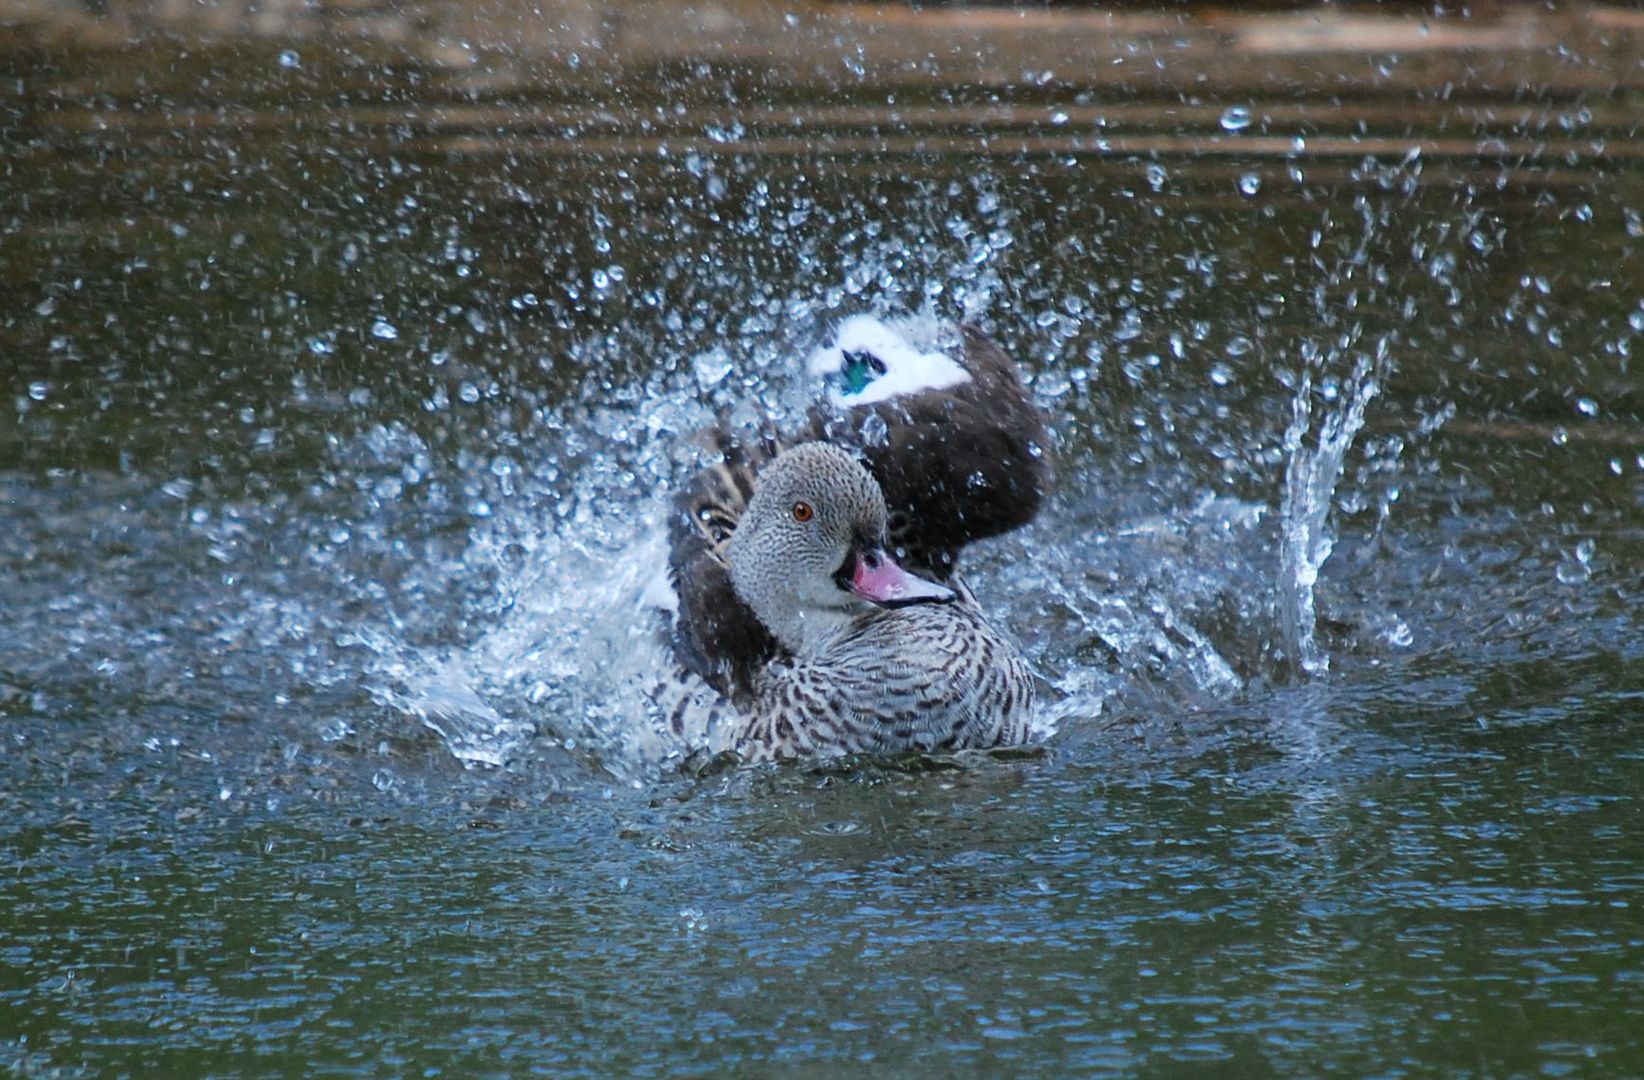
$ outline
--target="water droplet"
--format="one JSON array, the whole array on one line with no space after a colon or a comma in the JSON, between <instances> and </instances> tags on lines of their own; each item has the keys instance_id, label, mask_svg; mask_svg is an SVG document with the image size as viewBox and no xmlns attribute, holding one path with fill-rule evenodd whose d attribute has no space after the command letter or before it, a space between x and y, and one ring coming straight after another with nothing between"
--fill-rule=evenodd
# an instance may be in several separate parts
<instances>
[{"instance_id":1,"label":"water droplet","mask_svg":"<svg viewBox=\"0 0 1644 1080\"><path fill-rule=\"evenodd\" d=\"M285 49L280 52L278 56L278 60L280 67L287 69L292 69L299 68L301 64L300 56L298 52L292 49Z\"/></svg>"},{"instance_id":2,"label":"water droplet","mask_svg":"<svg viewBox=\"0 0 1644 1080\"><path fill-rule=\"evenodd\" d=\"M1576 406L1579 412L1587 416L1596 416L1599 411L1598 403L1592 398L1582 397L1576 402Z\"/></svg>"},{"instance_id":3,"label":"water droplet","mask_svg":"<svg viewBox=\"0 0 1644 1080\"><path fill-rule=\"evenodd\" d=\"M475 384L465 381L459 385L458 397L464 402L470 404L476 403L481 396L479 388Z\"/></svg>"},{"instance_id":4,"label":"water droplet","mask_svg":"<svg viewBox=\"0 0 1644 1080\"><path fill-rule=\"evenodd\" d=\"M888 425L882 416L876 412L871 412L862 422L860 432L864 445L870 447L881 447L888 444Z\"/></svg>"},{"instance_id":5,"label":"water droplet","mask_svg":"<svg viewBox=\"0 0 1644 1080\"><path fill-rule=\"evenodd\" d=\"M1248 128L1252 122L1252 115L1249 108L1241 105L1230 106L1223 111L1220 118L1220 123L1223 129L1229 132L1237 132Z\"/></svg>"},{"instance_id":6,"label":"water droplet","mask_svg":"<svg viewBox=\"0 0 1644 1080\"><path fill-rule=\"evenodd\" d=\"M715 386L725 380L733 372L733 365L730 359L722 353L713 352L700 355L694 358L692 362L693 370L699 385L704 389Z\"/></svg>"},{"instance_id":7,"label":"water droplet","mask_svg":"<svg viewBox=\"0 0 1644 1080\"><path fill-rule=\"evenodd\" d=\"M30 384L28 389L29 397L36 401L42 401L46 398L48 390L48 384L42 381L37 381Z\"/></svg>"},{"instance_id":8,"label":"water droplet","mask_svg":"<svg viewBox=\"0 0 1644 1080\"><path fill-rule=\"evenodd\" d=\"M1253 171L1241 175L1237 182L1238 190L1247 197L1257 195L1261 185L1261 179L1258 173Z\"/></svg>"},{"instance_id":9,"label":"water droplet","mask_svg":"<svg viewBox=\"0 0 1644 1080\"><path fill-rule=\"evenodd\" d=\"M1253 345L1251 339L1243 335L1237 335L1228 342L1226 349L1228 355L1235 358L1245 355L1252 349Z\"/></svg>"},{"instance_id":10,"label":"water droplet","mask_svg":"<svg viewBox=\"0 0 1644 1080\"><path fill-rule=\"evenodd\" d=\"M393 788L397 782L397 778L388 770L382 769L375 772L372 778L373 787L382 792L386 792Z\"/></svg>"},{"instance_id":11,"label":"water droplet","mask_svg":"<svg viewBox=\"0 0 1644 1080\"><path fill-rule=\"evenodd\" d=\"M1126 311L1119 326L1114 330L1113 335L1116 340L1123 341L1133 340L1141 335L1143 331L1141 316L1134 308Z\"/></svg>"},{"instance_id":12,"label":"water droplet","mask_svg":"<svg viewBox=\"0 0 1644 1080\"><path fill-rule=\"evenodd\" d=\"M1066 125L1069 121L1069 115L1062 111L1058 110L1051 114L1050 119L1051 124L1057 126Z\"/></svg>"},{"instance_id":13,"label":"water droplet","mask_svg":"<svg viewBox=\"0 0 1644 1080\"><path fill-rule=\"evenodd\" d=\"M1154 163L1147 166L1146 173L1147 181L1154 192L1162 191L1168 179L1168 173L1162 165Z\"/></svg>"},{"instance_id":14,"label":"water droplet","mask_svg":"<svg viewBox=\"0 0 1644 1080\"><path fill-rule=\"evenodd\" d=\"M56 310L58 302L57 298L53 296L48 296L40 301L34 308L36 314L43 317L52 315Z\"/></svg>"},{"instance_id":15,"label":"water droplet","mask_svg":"<svg viewBox=\"0 0 1644 1080\"><path fill-rule=\"evenodd\" d=\"M1555 572L1558 580L1562 583L1568 585L1574 585L1581 584L1589 580L1592 572L1589 566L1577 560L1568 559L1560 562Z\"/></svg>"},{"instance_id":16,"label":"water droplet","mask_svg":"<svg viewBox=\"0 0 1644 1080\"><path fill-rule=\"evenodd\" d=\"M371 334L377 339L390 341L397 340L399 333L396 327L384 318L378 317L373 322L370 329Z\"/></svg>"},{"instance_id":17,"label":"water droplet","mask_svg":"<svg viewBox=\"0 0 1644 1080\"><path fill-rule=\"evenodd\" d=\"M1636 332L1644 333L1644 310L1632 312L1629 316L1628 321L1631 328Z\"/></svg>"},{"instance_id":18,"label":"water droplet","mask_svg":"<svg viewBox=\"0 0 1644 1080\"><path fill-rule=\"evenodd\" d=\"M1578 543L1574 552L1576 560L1584 565L1589 565L1596 551L1596 541L1588 537Z\"/></svg>"},{"instance_id":19,"label":"water droplet","mask_svg":"<svg viewBox=\"0 0 1644 1080\"><path fill-rule=\"evenodd\" d=\"M1226 386L1232 381L1233 371L1231 367L1219 362L1212 365L1209 371L1210 381L1217 386Z\"/></svg>"}]
</instances>

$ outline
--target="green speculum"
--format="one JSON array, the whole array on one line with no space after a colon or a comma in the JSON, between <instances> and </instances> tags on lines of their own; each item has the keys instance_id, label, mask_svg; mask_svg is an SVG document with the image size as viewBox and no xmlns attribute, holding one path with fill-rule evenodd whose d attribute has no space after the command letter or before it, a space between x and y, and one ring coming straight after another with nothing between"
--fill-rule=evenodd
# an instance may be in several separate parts
<instances>
[{"instance_id":1,"label":"green speculum","mask_svg":"<svg viewBox=\"0 0 1644 1080\"><path fill-rule=\"evenodd\" d=\"M870 353L862 352L845 352L843 355L844 363L838 374L843 387L843 393L848 396L857 394L876 378L885 372L885 365Z\"/></svg>"}]
</instances>

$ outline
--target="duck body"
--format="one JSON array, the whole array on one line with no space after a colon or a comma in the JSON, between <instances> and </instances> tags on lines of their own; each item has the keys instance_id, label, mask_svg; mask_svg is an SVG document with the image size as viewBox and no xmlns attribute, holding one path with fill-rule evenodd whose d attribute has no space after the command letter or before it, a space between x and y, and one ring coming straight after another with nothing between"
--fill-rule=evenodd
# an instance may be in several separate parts
<instances>
[{"instance_id":1,"label":"duck body","mask_svg":"<svg viewBox=\"0 0 1644 1080\"><path fill-rule=\"evenodd\" d=\"M735 740L735 750L747 761L779 760L856 753L941 752L1019 745L1029 740L1034 688L1031 672L1016 650L985 619L967 593L957 602L869 612L814 654L770 664L756 679L753 699Z\"/></svg>"}]
</instances>

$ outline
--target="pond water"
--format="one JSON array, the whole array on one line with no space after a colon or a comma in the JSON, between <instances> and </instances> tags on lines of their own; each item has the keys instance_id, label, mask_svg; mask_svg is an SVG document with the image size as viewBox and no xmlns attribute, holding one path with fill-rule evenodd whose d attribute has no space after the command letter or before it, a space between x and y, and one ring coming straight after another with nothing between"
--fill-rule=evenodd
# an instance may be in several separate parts
<instances>
[{"instance_id":1,"label":"pond water","mask_svg":"<svg viewBox=\"0 0 1644 1080\"><path fill-rule=\"evenodd\" d=\"M1025 1075L1209 1071L1499 1074L1644 1071L1644 381L1644 192L1635 113L1597 100L1315 105L1114 101L1059 84L994 91L783 90L731 75L614 85L595 107L529 82L479 86L403 60L305 45L153 55L14 48L0 63L0 452L0 1062L21 1073L649 1073L839 1069ZM981 760L864 762L691 774L646 707L649 677L663 661L642 598L661 561L662 501L698 459L690 436L715 416L790 415L807 399L802 360L844 316L864 311L975 320L1016 355L1055 427L1058 491L1040 522L972 553L972 585L1041 671L1049 738L1039 753Z\"/></svg>"}]
</instances>

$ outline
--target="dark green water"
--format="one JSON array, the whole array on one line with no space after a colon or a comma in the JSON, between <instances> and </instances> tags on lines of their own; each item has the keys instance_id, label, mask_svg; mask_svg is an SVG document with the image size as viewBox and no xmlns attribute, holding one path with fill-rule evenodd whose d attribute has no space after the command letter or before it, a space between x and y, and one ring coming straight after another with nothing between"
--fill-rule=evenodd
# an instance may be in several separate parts
<instances>
[{"instance_id":1,"label":"dark green water","mask_svg":"<svg viewBox=\"0 0 1644 1080\"><path fill-rule=\"evenodd\" d=\"M22 1073L700 1074L877 1070L887 1074L1636 1074L1644 1071L1644 392L1632 353L1644 343L1644 194L1627 119L1587 132L1578 101L1532 102L1507 137L1558 132L1585 152L1361 158L1317 152L1377 117L1375 100L1251 133L1310 142L1285 154L1204 154L1167 107L1137 126L1177 140L1151 155L1104 149L1075 89L1015 92L1043 120L989 128L986 92L932 99L927 143L867 88L810 98L735 81L615 86L602 118L571 120L559 92L523 84L472 95L402 61L248 48L177 57L13 49L0 65L0 928L0 1062ZM679 775L648 731L641 684L659 658L638 602L663 497L689 464L688 436L714 413L801 401L796 364L842 314L926 306L981 321L1017 354L1057 427L1061 488L1041 523L976 554L976 588L1039 666L1059 729L1039 757ZM1328 675L1295 682L1275 598L1285 432L1304 368L1316 419L1340 413L1357 359L1380 356L1381 386L1334 490L1336 545L1318 588ZM769 101L822 116L809 151L778 143L753 117ZM465 768L455 728L484 735L505 766ZM1380 134L1421 140L1404 116Z\"/></svg>"}]
</instances>

